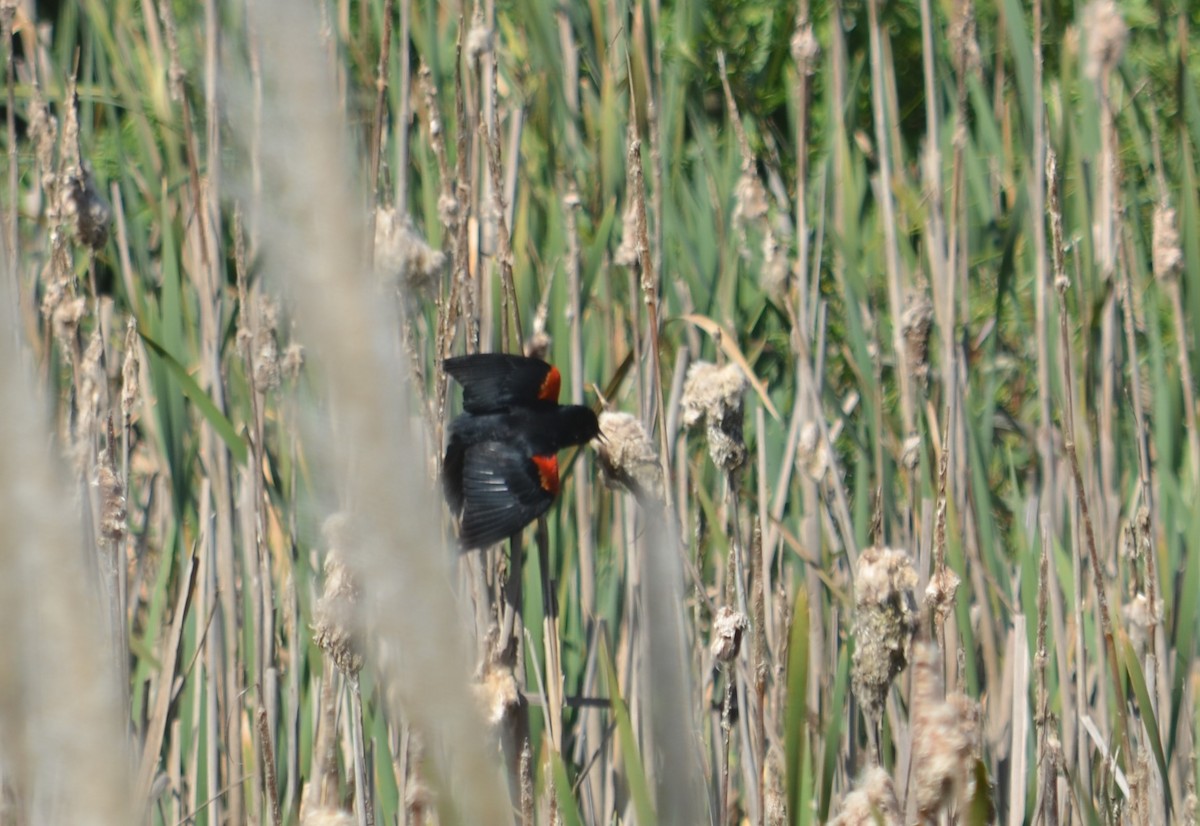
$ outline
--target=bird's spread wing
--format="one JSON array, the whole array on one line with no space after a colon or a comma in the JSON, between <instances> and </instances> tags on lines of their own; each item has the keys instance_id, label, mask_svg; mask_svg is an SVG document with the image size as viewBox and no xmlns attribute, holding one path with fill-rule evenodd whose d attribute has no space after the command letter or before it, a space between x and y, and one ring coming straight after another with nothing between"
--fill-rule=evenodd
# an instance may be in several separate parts
<instances>
[{"instance_id":1,"label":"bird's spread wing","mask_svg":"<svg viewBox=\"0 0 1200 826\"><path fill-rule=\"evenodd\" d=\"M555 456L530 456L505 442L489 441L470 446L464 451L461 476L462 508L460 541L466 549L485 547L513 535L534 519L547 511L558 488L557 463Z\"/></svg>"}]
</instances>

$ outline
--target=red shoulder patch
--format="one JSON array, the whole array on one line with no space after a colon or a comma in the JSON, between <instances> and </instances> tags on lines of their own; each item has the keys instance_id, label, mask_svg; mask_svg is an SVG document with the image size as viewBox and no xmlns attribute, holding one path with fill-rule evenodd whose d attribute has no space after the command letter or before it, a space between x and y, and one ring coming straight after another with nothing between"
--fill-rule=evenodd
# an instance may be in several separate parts
<instances>
[{"instance_id":1,"label":"red shoulder patch","mask_svg":"<svg viewBox=\"0 0 1200 826\"><path fill-rule=\"evenodd\" d=\"M559 491L559 479L557 457L552 454L547 456L535 455L531 457L538 473L540 486L552 495L557 495Z\"/></svg>"},{"instance_id":2,"label":"red shoulder patch","mask_svg":"<svg viewBox=\"0 0 1200 826\"><path fill-rule=\"evenodd\" d=\"M538 391L537 398L542 401L557 402L560 393L561 385L561 375L556 366L551 366Z\"/></svg>"}]
</instances>

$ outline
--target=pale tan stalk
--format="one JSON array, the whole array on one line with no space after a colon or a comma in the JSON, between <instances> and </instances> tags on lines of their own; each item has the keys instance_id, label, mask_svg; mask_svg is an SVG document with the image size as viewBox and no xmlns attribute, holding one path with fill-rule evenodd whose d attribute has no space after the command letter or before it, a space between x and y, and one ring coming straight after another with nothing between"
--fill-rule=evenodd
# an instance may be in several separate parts
<instances>
[{"instance_id":1,"label":"pale tan stalk","mask_svg":"<svg viewBox=\"0 0 1200 826\"><path fill-rule=\"evenodd\" d=\"M428 751L441 780L451 785L462 821L478 824L510 824L511 812L487 738L478 737L482 729L469 688L468 664L472 659L453 604L448 561L453 557L443 543L438 523L428 517L439 508L424 473L396 473L397 467L424 467L424 452L413 440L409 427L395 424L413 413L408 382L392 343L397 323L362 265L364 218L360 218L345 138L334 125L344 122L327 62L312 57L320 53L314 16L281 0L261 0L249 9L262 34L264 83L274 91L263 144L274 147L262 157L266 202L261 207L266 273L295 302L298 324L337 412L337 429L313 422L305 450L354 518L357 540L346 549L346 561L362 590L360 628L392 654L380 677L390 714L402 713L414 727L439 743ZM293 243L297 223L307 229L305 244ZM286 157L305 159L303 164L280 162Z\"/></svg>"}]
</instances>

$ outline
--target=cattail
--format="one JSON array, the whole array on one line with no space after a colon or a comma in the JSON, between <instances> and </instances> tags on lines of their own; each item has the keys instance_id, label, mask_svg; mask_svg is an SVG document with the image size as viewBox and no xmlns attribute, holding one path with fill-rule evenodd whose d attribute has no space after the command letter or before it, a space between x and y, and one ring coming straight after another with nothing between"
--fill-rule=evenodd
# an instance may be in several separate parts
<instances>
[{"instance_id":1,"label":"cattail","mask_svg":"<svg viewBox=\"0 0 1200 826\"><path fill-rule=\"evenodd\" d=\"M872 766L865 771L858 781L853 791L847 795L837 816L829 822L829 826L900 826L903 822L899 805L891 776L879 766Z\"/></svg>"},{"instance_id":2,"label":"cattail","mask_svg":"<svg viewBox=\"0 0 1200 826\"><path fill-rule=\"evenodd\" d=\"M393 207L380 207L376 210L375 231L375 261L377 270L387 278L392 279L405 290L421 295L428 294L435 290L445 266L446 258L444 253L431 247L412 223L410 217Z\"/></svg>"},{"instance_id":3,"label":"cattail","mask_svg":"<svg viewBox=\"0 0 1200 826\"><path fill-rule=\"evenodd\" d=\"M94 251L103 248L107 242L112 219L111 208L96 186L90 165L83 163L77 166L68 166L63 172L57 187L59 198L57 209L58 217L69 225L76 240Z\"/></svg>"},{"instance_id":4,"label":"cattail","mask_svg":"<svg viewBox=\"0 0 1200 826\"><path fill-rule=\"evenodd\" d=\"M122 384L121 401L122 415L127 425L131 421L133 413L140 391L140 379L138 349L138 336L135 318L131 317L127 320L124 353L124 357L122 365Z\"/></svg>"},{"instance_id":5,"label":"cattail","mask_svg":"<svg viewBox=\"0 0 1200 826\"><path fill-rule=\"evenodd\" d=\"M347 676L357 676L363 665L363 658L354 637L355 617L358 608L359 590L343 561L343 549L351 538L348 518L343 514L335 514L326 521L323 531L328 547L324 568L324 590L315 607L314 639L317 645L330 656L339 669Z\"/></svg>"},{"instance_id":6,"label":"cattail","mask_svg":"<svg viewBox=\"0 0 1200 826\"><path fill-rule=\"evenodd\" d=\"M1128 29L1114 0L1092 0L1081 12L1081 26L1086 37L1085 76L1094 81L1106 79L1121 61L1128 38Z\"/></svg>"},{"instance_id":7,"label":"cattail","mask_svg":"<svg viewBox=\"0 0 1200 826\"><path fill-rule=\"evenodd\" d=\"M628 413L604 411L599 415L601 438L596 442L599 464L604 480L609 487L626 489L644 504L663 501L663 476L656 449L640 420Z\"/></svg>"},{"instance_id":8,"label":"cattail","mask_svg":"<svg viewBox=\"0 0 1200 826\"><path fill-rule=\"evenodd\" d=\"M976 22L973 3L966 0L955 0L947 33L947 39L950 45L950 57L956 73L961 77L978 74L981 66L980 52L976 36Z\"/></svg>"},{"instance_id":9,"label":"cattail","mask_svg":"<svg viewBox=\"0 0 1200 826\"><path fill-rule=\"evenodd\" d=\"M909 368L922 385L927 385L930 370L928 359L929 343L933 317L933 305L923 291L911 297L901 317L901 328L903 333Z\"/></svg>"},{"instance_id":10,"label":"cattail","mask_svg":"<svg viewBox=\"0 0 1200 826\"><path fill-rule=\"evenodd\" d=\"M797 443L797 461L812 480L819 482L823 480L830 466L829 455L821 439L818 425L812 421L802 424Z\"/></svg>"},{"instance_id":11,"label":"cattail","mask_svg":"<svg viewBox=\"0 0 1200 826\"><path fill-rule=\"evenodd\" d=\"M259 296L258 304L258 322L253 338L252 365L254 388L263 393L278 387L280 381L280 373L279 356L276 332L278 325L279 308L275 302L266 296Z\"/></svg>"},{"instance_id":12,"label":"cattail","mask_svg":"<svg viewBox=\"0 0 1200 826\"><path fill-rule=\"evenodd\" d=\"M305 814L301 822L301 826L356 826L357 821L352 813L335 809L321 808Z\"/></svg>"},{"instance_id":13,"label":"cattail","mask_svg":"<svg viewBox=\"0 0 1200 826\"><path fill-rule=\"evenodd\" d=\"M614 264L625 267L635 267L639 262L639 243L637 231L638 213L638 205L635 198L630 195L627 199L622 218L621 242L614 254Z\"/></svg>"},{"instance_id":14,"label":"cattail","mask_svg":"<svg viewBox=\"0 0 1200 826\"><path fill-rule=\"evenodd\" d=\"M281 372L289 381L296 381L305 363L305 350L303 345L297 342L292 342L285 348L281 363Z\"/></svg>"},{"instance_id":15,"label":"cattail","mask_svg":"<svg viewBox=\"0 0 1200 826\"><path fill-rule=\"evenodd\" d=\"M1154 210L1152 224L1152 264L1155 277L1162 280L1170 280L1176 278L1183 269L1183 256L1180 244L1176 211L1165 203L1159 203Z\"/></svg>"},{"instance_id":16,"label":"cattail","mask_svg":"<svg viewBox=\"0 0 1200 826\"><path fill-rule=\"evenodd\" d=\"M1163 621L1163 601L1157 598L1152 606L1146 594L1139 592L1127 603L1121 606L1121 614L1125 622L1130 642L1139 656L1145 653L1150 642L1150 630Z\"/></svg>"},{"instance_id":17,"label":"cattail","mask_svg":"<svg viewBox=\"0 0 1200 826\"><path fill-rule=\"evenodd\" d=\"M703 419L706 425L706 432L710 455L717 466L728 472L736 471L745 463L746 449L743 433L743 397L746 386L745 376L736 364L731 363L721 367L705 362L696 362L689 368L682 399L683 425L690 428Z\"/></svg>"},{"instance_id":18,"label":"cattail","mask_svg":"<svg viewBox=\"0 0 1200 826\"><path fill-rule=\"evenodd\" d=\"M116 471L110 451L106 449L101 452L93 484L99 490L101 503L100 508L100 533L103 538L115 544L122 542L126 533L126 501L123 484Z\"/></svg>"},{"instance_id":19,"label":"cattail","mask_svg":"<svg viewBox=\"0 0 1200 826\"><path fill-rule=\"evenodd\" d=\"M964 695L957 693L943 699L944 688L941 672L941 657L938 648L930 643L924 642L917 645L914 654L912 730L913 789L916 796L918 812L923 821L932 821L944 808L957 804L962 807L970 798L974 777L974 765L979 745L979 709L976 703Z\"/></svg>"},{"instance_id":20,"label":"cattail","mask_svg":"<svg viewBox=\"0 0 1200 826\"><path fill-rule=\"evenodd\" d=\"M767 758L764 785L764 806L766 826L786 826L792 822L788 816L785 781L786 771L785 766L786 760L778 743L772 743Z\"/></svg>"},{"instance_id":21,"label":"cattail","mask_svg":"<svg viewBox=\"0 0 1200 826\"><path fill-rule=\"evenodd\" d=\"M820 55L820 47L811 24L798 16L795 28L790 43L790 51L798 72L802 76L811 76L816 71L816 62Z\"/></svg>"},{"instance_id":22,"label":"cattail","mask_svg":"<svg viewBox=\"0 0 1200 826\"><path fill-rule=\"evenodd\" d=\"M485 25L482 9L478 4L471 25L465 38L464 51L471 65L477 65L482 57L492 51L493 31Z\"/></svg>"},{"instance_id":23,"label":"cattail","mask_svg":"<svg viewBox=\"0 0 1200 826\"><path fill-rule=\"evenodd\" d=\"M781 241L773 228L768 225L763 237L762 250L763 259L760 280L764 290L775 301L782 302L787 296L791 272L791 266L787 253L787 244Z\"/></svg>"},{"instance_id":24,"label":"cattail","mask_svg":"<svg viewBox=\"0 0 1200 826\"><path fill-rule=\"evenodd\" d=\"M747 227L763 222L768 212L768 199L766 190L755 170L753 158L747 158L743 163L742 172L735 188L735 202L731 218L738 242L739 252L744 259L750 259L750 252L747 242Z\"/></svg>"},{"instance_id":25,"label":"cattail","mask_svg":"<svg viewBox=\"0 0 1200 826\"><path fill-rule=\"evenodd\" d=\"M749 622L746 615L727 606L721 606L718 611L713 623L713 631L710 652L715 662L722 665L732 662L737 658L744 633L749 626Z\"/></svg>"},{"instance_id":26,"label":"cattail","mask_svg":"<svg viewBox=\"0 0 1200 826\"><path fill-rule=\"evenodd\" d=\"M961 581L957 574L950 568L943 566L934 572L925 590L925 607L933 613L939 620L944 621L953 607L957 589Z\"/></svg>"},{"instance_id":27,"label":"cattail","mask_svg":"<svg viewBox=\"0 0 1200 826\"><path fill-rule=\"evenodd\" d=\"M854 584L856 605L853 633L855 641L852 670L852 688L869 720L878 723L891 683L907 664L912 639L918 625L913 590L917 584L917 576L908 553L902 550L880 547L869 547L859 557Z\"/></svg>"},{"instance_id":28,"label":"cattail","mask_svg":"<svg viewBox=\"0 0 1200 826\"><path fill-rule=\"evenodd\" d=\"M492 726L498 726L508 718L510 714L521 705L522 696L511 667L495 663L489 665L481 681L475 684L473 688L484 719Z\"/></svg>"}]
</instances>

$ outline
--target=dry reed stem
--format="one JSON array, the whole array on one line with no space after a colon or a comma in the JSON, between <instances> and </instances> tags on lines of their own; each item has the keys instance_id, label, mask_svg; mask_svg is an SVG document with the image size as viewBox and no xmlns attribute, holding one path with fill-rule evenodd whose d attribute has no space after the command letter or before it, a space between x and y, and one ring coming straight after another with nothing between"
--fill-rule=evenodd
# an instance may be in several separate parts
<instances>
[{"instance_id":1,"label":"dry reed stem","mask_svg":"<svg viewBox=\"0 0 1200 826\"><path fill-rule=\"evenodd\" d=\"M362 264L364 218L351 184L345 139L335 126L343 121L326 63L309 57L320 52L314 17L285 4L264 0L250 9L262 31L264 81L274 92L265 143L275 148L262 157L265 201L260 214L267 275L290 294L302 330L337 413L336 446L324 428L310 430L306 451L355 515L357 541L347 551L347 561L362 589L360 632L369 630L392 655L381 676L390 712L403 714L418 729L439 740L439 748L429 750L442 780L453 787L457 807L465 821L482 824L510 822L509 808L486 743L481 740L466 677L467 647L450 594L448 555L436 525L427 516L437 509L424 474L397 474L395 470L423 455L405 427L395 427L395 415L410 410L407 382L385 330L395 329ZM292 243L295 226L306 228L306 244ZM304 159L304 164L280 165L284 157Z\"/></svg>"}]
</instances>

